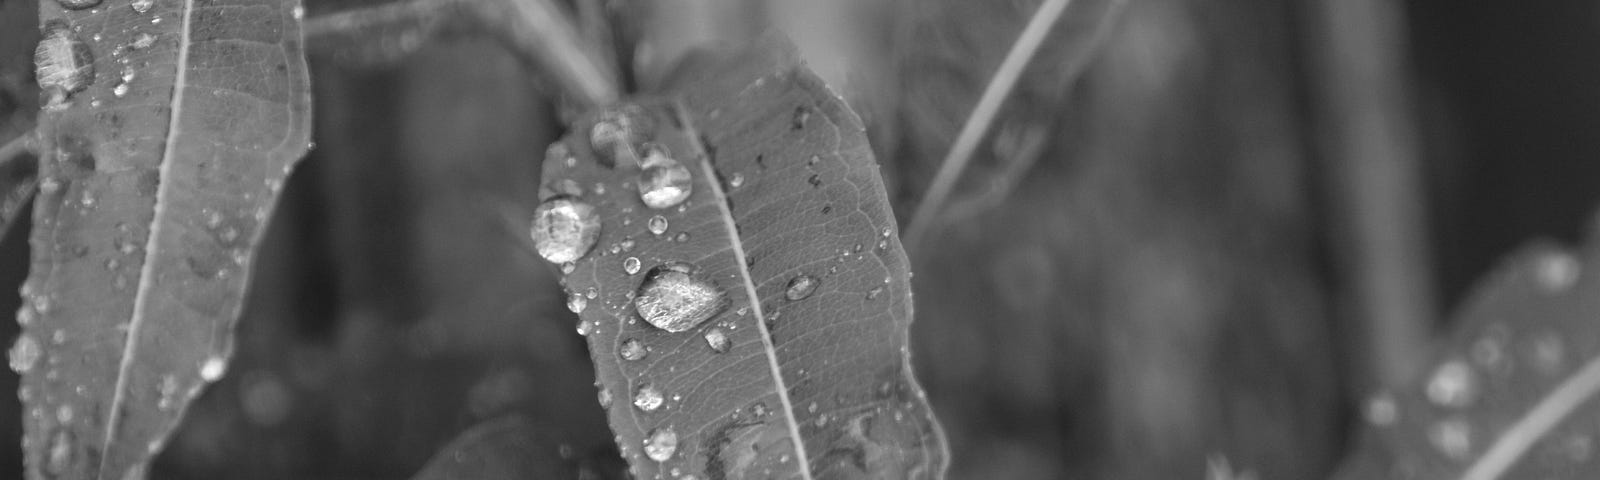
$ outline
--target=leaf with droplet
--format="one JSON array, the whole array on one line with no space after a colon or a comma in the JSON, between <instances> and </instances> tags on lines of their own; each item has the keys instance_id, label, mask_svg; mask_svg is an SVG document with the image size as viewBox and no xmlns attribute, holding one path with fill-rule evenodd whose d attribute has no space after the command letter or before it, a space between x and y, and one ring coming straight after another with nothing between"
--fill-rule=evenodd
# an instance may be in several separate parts
<instances>
[{"instance_id":1,"label":"leaf with droplet","mask_svg":"<svg viewBox=\"0 0 1600 480\"><path fill-rule=\"evenodd\" d=\"M298 0L173 0L132 7L124 3L74 11L53 0L41 2L41 21L85 48L39 50L60 70L63 50L94 65L73 71L87 82L82 86L61 84L39 118L39 192L34 207L31 267L18 317L25 334L42 345L42 357L23 374L20 396L26 409L24 443L28 478L139 478L203 386L224 374L253 254L287 173L307 149L309 138L309 83L302 51Z\"/></svg>"},{"instance_id":2,"label":"leaf with droplet","mask_svg":"<svg viewBox=\"0 0 1600 480\"><path fill-rule=\"evenodd\" d=\"M1366 426L1361 447L1352 455L1336 479L1394 478L1479 480L1536 478L1557 479L1585 479L1600 476L1600 361L1600 253L1600 245L1592 244L1577 254L1544 243L1522 250L1489 276L1470 297L1454 324L1454 329L1421 377L1399 390L1376 394L1363 406Z\"/></svg>"},{"instance_id":3,"label":"leaf with droplet","mask_svg":"<svg viewBox=\"0 0 1600 480\"><path fill-rule=\"evenodd\" d=\"M579 463L563 457L562 447L528 420L519 416L511 416L482 423L462 433L439 451L411 480L507 480L589 478L579 475Z\"/></svg>"},{"instance_id":4,"label":"leaf with droplet","mask_svg":"<svg viewBox=\"0 0 1600 480\"><path fill-rule=\"evenodd\" d=\"M626 123L654 126L637 144L602 144L598 158L589 134L598 120L610 139L618 107L580 117L559 148L551 148L544 167L545 198L564 198L581 185L578 200L594 206L600 217L598 242L588 255L563 267L568 293L597 292L580 314L603 392L632 400L607 402L611 425L636 477L650 478L665 471L708 478L942 478L948 461L944 439L908 363L907 335L912 317L907 259L894 230L895 223L859 118L811 72L799 65L790 46L773 39L741 52L694 56L671 78L665 94L633 102L648 118ZM655 170L674 163L688 170L666 176Z\"/></svg>"}]
</instances>

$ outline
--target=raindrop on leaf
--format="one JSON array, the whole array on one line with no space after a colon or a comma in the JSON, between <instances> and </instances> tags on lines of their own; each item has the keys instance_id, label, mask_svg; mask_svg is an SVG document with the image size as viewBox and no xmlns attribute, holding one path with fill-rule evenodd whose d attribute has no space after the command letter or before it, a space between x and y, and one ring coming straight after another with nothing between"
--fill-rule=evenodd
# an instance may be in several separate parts
<instances>
[{"instance_id":1,"label":"raindrop on leaf","mask_svg":"<svg viewBox=\"0 0 1600 480\"><path fill-rule=\"evenodd\" d=\"M82 90L92 83L95 71L93 54L88 45L75 36L65 22L51 19L44 27L44 36L35 49L35 72L38 85L47 96L45 109L64 109L67 98L72 94ZM82 9L97 4L98 0L62 1L63 5L74 4L83 4Z\"/></svg>"},{"instance_id":2,"label":"raindrop on leaf","mask_svg":"<svg viewBox=\"0 0 1600 480\"><path fill-rule=\"evenodd\" d=\"M567 308L574 313L581 313L586 307L588 303L588 299L583 295L576 293L570 293L567 299Z\"/></svg>"},{"instance_id":3,"label":"raindrop on leaf","mask_svg":"<svg viewBox=\"0 0 1600 480\"><path fill-rule=\"evenodd\" d=\"M624 341L619 350L619 354L623 359L631 361L643 360L648 354L648 350L638 339L628 339Z\"/></svg>"},{"instance_id":4,"label":"raindrop on leaf","mask_svg":"<svg viewBox=\"0 0 1600 480\"><path fill-rule=\"evenodd\" d=\"M648 220L647 225L648 230L653 234L658 236L664 234L668 228L669 224L667 219L661 215L655 215Z\"/></svg>"},{"instance_id":5,"label":"raindrop on leaf","mask_svg":"<svg viewBox=\"0 0 1600 480\"><path fill-rule=\"evenodd\" d=\"M1443 406L1461 408L1469 405L1478 398L1479 390L1477 375L1465 362L1458 360L1453 360L1443 364L1430 376L1425 388L1427 397L1434 403Z\"/></svg>"},{"instance_id":6,"label":"raindrop on leaf","mask_svg":"<svg viewBox=\"0 0 1600 480\"><path fill-rule=\"evenodd\" d=\"M731 346L731 341L728 337L726 331L720 327L713 327L705 331L703 336L705 341L711 350L717 353L723 353L729 350Z\"/></svg>"},{"instance_id":7,"label":"raindrop on leaf","mask_svg":"<svg viewBox=\"0 0 1600 480\"><path fill-rule=\"evenodd\" d=\"M35 338L27 334L23 334L17 338L8 355L9 365L11 369L19 374L26 373L34 368L42 354L42 347Z\"/></svg>"},{"instance_id":8,"label":"raindrop on leaf","mask_svg":"<svg viewBox=\"0 0 1600 480\"><path fill-rule=\"evenodd\" d=\"M588 253L598 240L601 227L599 217L593 206L570 197L556 196L544 202L536 208L531 232L538 253L549 262L560 264L576 261Z\"/></svg>"},{"instance_id":9,"label":"raindrop on leaf","mask_svg":"<svg viewBox=\"0 0 1600 480\"><path fill-rule=\"evenodd\" d=\"M678 445L678 438L671 426L652 430L645 441L644 450L649 458L657 462L664 462L672 458Z\"/></svg>"},{"instance_id":10,"label":"raindrop on leaf","mask_svg":"<svg viewBox=\"0 0 1600 480\"><path fill-rule=\"evenodd\" d=\"M665 400L663 395L657 388L650 384L646 384L638 389L635 394L633 400L633 404L638 408L647 412L652 412L658 409L663 405Z\"/></svg>"},{"instance_id":11,"label":"raindrop on leaf","mask_svg":"<svg viewBox=\"0 0 1600 480\"><path fill-rule=\"evenodd\" d=\"M639 288L634 301L637 313L647 322L656 327L674 333L689 330L709 319L728 306L722 290L712 283L694 276L692 266L684 263L667 263L651 269Z\"/></svg>"},{"instance_id":12,"label":"raindrop on leaf","mask_svg":"<svg viewBox=\"0 0 1600 480\"><path fill-rule=\"evenodd\" d=\"M645 153L637 183L641 200L651 209L665 209L678 205L688 198L692 190L691 173L682 163L674 159L664 146L650 144L645 147Z\"/></svg>"},{"instance_id":13,"label":"raindrop on leaf","mask_svg":"<svg viewBox=\"0 0 1600 480\"><path fill-rule=\"evenodd\" d=\"M629 275L633 275L638 273L641 267L641 261L636 257L627 257L623 262L623 268L625 273Z\"/></svg>"},{"instance_id":14,"label":"raindrop on leaf","mask_svg":"<svg viewBox=\"0 0 1600 480\"><path fill-rule=\"evenodd\" d=\"M801 300L810 296L814 293L820 282L817 278L803 274L795 277L789 281L785 292L785 296L788 300L795 301Z\"/></svg>"}]
</instances>

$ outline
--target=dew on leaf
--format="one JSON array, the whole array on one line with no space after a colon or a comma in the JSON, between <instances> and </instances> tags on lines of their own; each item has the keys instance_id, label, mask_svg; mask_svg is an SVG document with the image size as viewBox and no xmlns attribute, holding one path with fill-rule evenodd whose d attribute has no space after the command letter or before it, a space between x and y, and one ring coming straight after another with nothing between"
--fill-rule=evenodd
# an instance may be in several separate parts
<instances>
[{"instance_id":1,"label":"dew on leaf","mask_svg":"<svg viewBox=\"0 0 1600 480\"><path fill-rule=\"evenodd\" d=\"M558 264L573 262L581 258L591 250L597 241L600 233L600 219L593 206L570 197L556 196L540 204L535 211L531 233L538 253L548 261Z\"/></svg>"},{"instance_id":2,"label":"dew on leaf","mask_svg":"<svg viewBox=\"0 0 1600 480\"><path fill-rule=\"evenodd\" d=\"M227 365L226 359L218 355L214 355L207 358L202 364L199 371L200 377L207 382L213 382L221 378L226 371Z\"/></svg>"},{"instance_id":3,"label":"dew on leaf","mask_svg":"<svg viewBox=\"0 0 1600 480\"><path fill-rule=\"evenodd\" d=\"M866 297L869 301L875 299L881 295L884 291L883 287L879 286L871 289L867 292Z\"/></svg>"},{"instance_id":4,"label":"dew on leaf","mask_svg":"<svg viewBox=\"0 0 1600 480\"><path fill-rule=\"evenodd\" d=\"M652 460L658 462L664 462L672 458L676 451L678 444L678 437L672 427L665 427L652 430L645 441L644 448L646 455Z\"/></svg>"},{"instance_id":5,"label":"dew on leaf","mask_svg":"<svg viewBox=\"0 0 1600 480\"><path fill-rule=\"evenodd\" d=\"M133 0L130 2L130 6L136 13L144 13L150 10L154 4L154 0Z\"/></svg>"},{"instance_id":6,"label":"dew on leaf","mask_svg":"<svg viewBox=\"0 0 1600 480\"><path fill-rule=\"evenodd\" d=\"M619 348L619 354L623 359L631 361L643 360L648 354L648 349L638 339L626 339Z\"/></svg>"},{"instance_id":7,"label":"dew on leaf","mask_svg":"<svg viewBox=\"0 0 1600 480\"><path fill-rule=\"evenodd\" d=\"M58 475L65 473L71 465L73 453L73 438L69 430L63 428L56 431L52 438L48 454L46 468L51 474Z\"/></svg>"},{"instance_id":8,"label":"dew on leaf","mask_svg":"<svg viewBox=\"0 0 1600 480\"><path fill-rule=\"evenodd\" d=\"M576 268L576 264L570 261L562 263L560 269L563 275L570 274L574 272Z\"/></svg>"},{"instance_id":9,"label":"dew on leaf","mask_svg":"<svg viewBox=\"0 0 1600 480\"><path fill-rule=\"evenodd\" d=\"M647 322L656 327L674 333L689 330L709 319L728 306L723 293L714 283L693 276L693 267L684 263L669 263L652 268L647 274L634 299L637 313Z\"/></svg>"},{"instance_id":10,"label":"dew on leaf","mask_svg":"<svg viewBox=\"0 0 1600 480\"><path fill-rule=\"evenodd\" d=\"M648 230L653 234L658 236L664 234L668 228L669 224L667 219L661 215L655 215L648 220L647 225Z\"/></svg>"},{"instance_id":11,"label":"dew on leaf","mask_svg":"<svg viewBox=\"0 0 1600 480\"><path fill-rule=\"evenodd\" d=\"M788 282L785 293L785 297L789 300L796 301L807 298L814 293L820 282L821 281L809 275L802 274L793 278Z\"/></svg>"},{"instance_id":12,"label":"dew on leaf","mask_svg":"<svg viewBox=\"0 0 1600 480\"><path fill-rule=\"evenodd\" d=\"M57 0L57 3L63 8L70 10L80 10L94 7L100 4L102 0Z\"/></svg>"},{"instance_id":13,"label":"dew on leaf","mask_svg":"<svg viewBox=\"0 0 1600 480\"><path fill-rule=\"evenodd\" d=\"M636 244L635 240L629 239L624 239L619 245L622 253L631 252L635 248Z\"/></svg>"},{"instance_id":14,"label":"dew on leaf","mask_svg":"<svg viewBox=\"0 0 1600 480\"><path fill-rule=\"evenodd\" d=\"M1458 360L1451 360L1438 367L1429 378L1425 388L1425 392L1430 401L1438 405L1458 408L1468 406L1478 398L1479 388L1477 375L1465 362Z\"/></svg>"},{"instance_id":15,"label":"dew on leaf","mask_svg":"<svg viewBox=\"0 0 1600 480\"><path fill-rule=\"evenodd\" d=\"M179 388L178 379L174 376L170 374L163 376L157 387L158 399L158 409L165 411L169 411L175 408L178 402L177 396Z\"/></svg>"},{"instance_id":16,"label":"dew on leaf","mask_svg":"<svg viewBox=\"0 0 1600 480\"><path fill-rule=\"evenodd\" d=\"M601 387L598 393L598 402L602 408L609 408L612 404L613 400L613 396L610 390L607 388Z\"/></svg>"},{"instance_id":17,"label":"dew on leaf","mask_svg":"<svg viewBox=\"0 0 1600 480\"><path fill-rule=\"evenodd\" d=\"M1473 441L1471 427L1462 419L1448 419L1436 423L1429 427L1426 433L1429 442L1441 453L1447 457L1458 460L1465 460L1471 452Z\"/></svg>"},{"instance_id":18,"label":"dew on leaf","mask_svg":"<svg viewBox=\"0 0 1600 480\"><path fill-rule=\"evenodd\" d=\"M688 232L680 232L674 236L673 240L679 243L683 243L688 241L690 237Z\"/></svg>"},{"instance_id":19,"label":"dew on leaf","mask_svg":"<svg viewBox=\"0 0 1600 480\"><path fill-rule=\"evenodd\" d=\"M627 257L623 262L623 269L626 274L631 275L637 274L641 267L641 261L636 257Z\"/></svg>"},{"instance_id":20,"label":"dew on leaf","mask_svg":"<svg viewBox=\"0 0 1600 480\"><path fill-rule=\"evenodd\" d=\"M147 33L141 33L136 35L132 43L128 44L132 49L137 50L147 48L155 42L156 38L154 35Z\"/></svg>"},{"instance_id":21,"label":"dew on leaf","mask_svg":"<svg viewBox=\"0 0 1600 480\"><path fill-rule=\"evenodd\" d=\"M568 309L574 313L582 313L585 309L588 303L588 299L584 296L575 292L568 295L566 304Z\"/></svg>"},{"instance_id":22,"label":"dew on leaf","mask_svg":"<svg viewBox=\"0 0 1600 480\"><path fill-rule=\"evenodd\" d=\"M64 109L67 98L72 94L82 90L92 83L95 71L93 54L88 45L75 36L65 22L51 20L45 26L44 36L35 48L35 77L39 86L46 96L46 109ZM91 6L99 0L86 0L85 6ZM65 1L64 5L79 2Z\"/></svg>"},{"instance_id":23,"label":"dew on leaf","mask_svg":"<svg viewBox=\"0 0 1600 480\"><path fill-rule=\"evenodd\" d=\"M1552 292L1564 291L1576 283L1580 274L1581 266L1578 259L1570 253L1558 252L1552 252L1540 256L1535 262L1535 277L1539 285L1547 291Z\"/></svg>"},{"instance_id":24,"label":"dew on leaf","mask_svg":"<svg viewBox=\"0 0 1600 480\"><path fill-rule=\"evenodd\" d=\"M661 391L651 384L645 384L638 389L635 394L633 400L634 406L646 412L652 412L660 408L664 403L665 399Z\"/></svg>"},{"instance_id":25,"label":"dew on leaf","mask_svg":"<svg viewBox=\"0 0 1600 480\"><path fill-rule=\"evenodd\" d=\"M1531 348L1529 352L1529 363L1538 371L1548 374L1558 373L1565 361L1565 347L1560 337L1550 332L1544 332L1534 336L1531 341Z\"/></svg>"},{"instance_id":26,"label":"dew on leaf","mask_svg":"<svg viewBox=\"0 0 1600 480\"><path fill-rule=\"evenodd\" d=\"M730 179L729 184L731 188L739 188L744 184L745 178L741 173L734 173Z\"/></svg>"},{"instance_id":27,"label":"dew on leaf","mask_svg":"<svg viewBox=\"0 0 1600 480\"><path fill-rule=\"evenodd\" d=\"M34 368L43 352L40 344L34 337L25 333L19 336L11 348L8 355L9 365L11 369L19 374L26 373Z\"/></svg>"},{"instance_id":28,"label":"dew on leaf","mask_svg":"<svg viewBox=\"0 0 1600 480\"><path fill-rule=\"evenodd\" d=\"M729 350L731 346L731 341L728 337L726 331L720 327L713 327L705 331L703 337L709 348L718 353L723 353Z\"/></svg>"},{"instance_id":29,"label":"dew on leaf","mask_svg":"<svg viewBox=\"0 0 1600 480\"><path fill-rule=\"evenodd\" d=\"M1377 426L1387 426L1395 424L1399 419L1399 407L1395 398L1390 393L1381 393L1370 398L1365 406L1364 413L1366 420L1370 423Z\"/></svg>"},{"instance_id":30,"label":"dew on leaf","mask_svg":"<svg viewBox=\"0 0 1600 480\"><path fill-rule=\"evenodd\" d=\"M639 105L627 104L604 111L590 130L590 143L601 164L609 169L616 166L618 153L630 151L638 144L649 139L653 134L654 125L647 112Z\"/></svg>"},{"instance_id":31,"label":"dew on leaf","mask_svg":"<svg viewBox=\"0 0 1600 480\"><path fill-rule=\"evenodd\" d=\"M664 209L679 205L688 198L692 190L692 181L690 172L682 163L672 157L664 146L653 144L645 146L645 152L637 182L639 195L644 204L653 209Z\"/></svg>"}]
</instances>

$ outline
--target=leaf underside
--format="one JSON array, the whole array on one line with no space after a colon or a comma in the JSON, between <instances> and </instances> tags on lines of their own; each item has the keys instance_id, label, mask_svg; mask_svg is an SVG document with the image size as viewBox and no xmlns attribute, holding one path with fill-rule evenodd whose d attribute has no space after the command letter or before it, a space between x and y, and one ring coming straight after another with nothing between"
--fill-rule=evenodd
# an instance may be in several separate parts
<instances>
[{"instance_id":1,"label":"leaf underside","mask_svg":"<svg viewBox=\"0 0 1600 480\"><path fill-rule=\"evenodd\" d=\"M797 62L791 46L772 39L737 54L701 56L687 61L661 98L639 100L657 125L652 141L665 145L693 176L692 194L682 206L653 211L641 201L634 183L639 167L621 164L610 170L597 163L586 138L596 115L581 118L564 142L577 159L570 168L562 157L545 159L546 197L564 182L575 182L600 213L602 229L598 245L562 280L570 293L597 293L581 314L603 396L613 397L607 413L623 454L638 479L693 474L706 479L763 478L942 478L948 461L943 435L908 364L907 336L912 314L907 258L894 231L894 220L859 118L815 76ZM668 262L688 262L722 291L729 306L697 327L677 334L658 329L641 320L631 301L647 270ZM665 461L651 460L643 448L651 432L669 428L678 435L677 447ZM788 282L802 274L821 281L813 294L797 301L784 296ZM666 404L649 412L635 406L631 399L646 384L662 392ZM717 353L704 338L709 329L720 329L732 343L725 353ZM630 339L642 342L648 354L639 360L625 360L619 351ZM670 227L658 236L647 230L650 217L662 215ZM643 266L632 276L622 267L629 256Z\"/></svg>"},{"instance_id":2,"label":"leaf underside","mask_svg":"<svg viewBox=\"0 0 1600 480\"><path fill-rule=\"evenodd\" d=\"M1584 479L1600 477L1600 401L1600 278L1600 250L1591 238L1590 245L1577 254L1546 244L1532 246L1515 255L1478 287L1456 319L1455 328L1422 377L1399 391L1379 393L1365 405L1366 428L1362 444L1336 478L1472 479Z\"/></svg>"},{"instance_id":3,"label":"leaf underside","mask_svg":"<svg viewBox=\"0 0 1600 480\"><path fill-rule=\"evenodd\" d=\"M254 252L287 173L309 146L309 80L302 52L298 0L157 0L147 8L119 0L106 0L95 9L66 10L54 0L41 0L42 22L63 22L92 55L95 75L86 88L69 96L64 107L41 112L40 192L35 203L30 276L23 287L24 305L17 314L24 331L12 353L12 363L24 372L20 394L26 408L24 445L28 478L139 478L201 388L224 371Z\"/></svg>"}]
</instances>

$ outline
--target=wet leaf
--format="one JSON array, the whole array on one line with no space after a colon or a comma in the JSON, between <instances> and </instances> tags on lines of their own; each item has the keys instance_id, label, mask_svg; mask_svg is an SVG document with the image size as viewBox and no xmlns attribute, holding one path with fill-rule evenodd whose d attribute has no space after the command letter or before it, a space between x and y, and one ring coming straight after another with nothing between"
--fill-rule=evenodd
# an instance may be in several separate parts
<instances>
[{"instance_id":1,"label":"wet leaf","mask_svg":"<svg viewBox=\"0 0 1600 480\"><path fill-rule=\"evenodd\" d=\"M40 4L44 29L68 36L37 59L73 75L88 75L85 85L58 83L39 119L42 155L31 242L32 263L18 316L25 340L40 348L32 362L12 362L23 374L20 395L26 408L24 446L29 478L139 478L196 394L225 373L251 260L285 176L307 149L310 111L307 73L300 45L300 6L297 0L137 0L74 10L48 0Z\"/></svg>"},{"instance_id":2,"label":"wet leaf","mask_svg":"<svg viewBox=\"0 0 1600 480\"><path fill-rule=\"evenodd\" d=\"M561 479L579 478L577 464L564 456L572 456L569 446L564 455L563 448L524 417L512 416L482 423L462 433L439 451L412 479L417 480L494 480Z\"/></svg>"},{"instance_id":3,"label":"wet leaf","mask_svg":"<svg viewBox=\"0 0 1600 480\"><path fill-rule=\"evenodd\" d=\"M562 268L568 295L583 296L580 332L586 334L613 430L636 478L692 474L700 478L941 478L948 460L942 435L908 364L907 335L912 317L907 261L860 120L814 75L796 62L792 48L771 40L738 54L695 57L670 78L667 94L580 118L570 135L551 149L544 165L545 198L567 195L594 206L600 217L599 240L586 256ZM590 143L592 130L605 133L600 158ZM615 147L614 138L636 138L638 144Z\"/></svg>"},{"instance_id":4,"label":"wet leaf","mask_svg":"<svg viewBox=\"0 0 1600 480\"><path fill-rule=\"evenodd\" d=\"M1550 245L1535 245L1514 256L1479 286L1462 311L1449 338L1421 376L1401 391L1379 393L1365 403L1365 441L1337 478L1472 479L1585 479L1600 475L1600 411L1600 339L1600 246L1592 244L1576 254Z\"/></svg>"}]
</instances>

